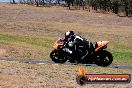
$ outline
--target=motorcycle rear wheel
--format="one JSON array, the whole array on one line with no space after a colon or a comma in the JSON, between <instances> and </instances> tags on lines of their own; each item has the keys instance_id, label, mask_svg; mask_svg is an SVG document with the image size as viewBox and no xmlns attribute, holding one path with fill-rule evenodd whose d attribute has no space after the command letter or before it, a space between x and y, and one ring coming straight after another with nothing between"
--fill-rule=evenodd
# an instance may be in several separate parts
<instances>
[{"instance_id":1,"label":"motorcycle rear wheel","mask_svg":"<svg viewBox=\"0 0 132 88\"><path fill-rule=\"evenodd\" d=\"M53 62L58 63L65 63L67 60L67 58L57 50L53 50L50 54L50 58L51 58Z\"/></svg>"},{"instance_id":2,"label":"motorcycle rear wheel","mask_svg":"<svg viewBox=\"0 0 132 88\"><path fill-rule=\"evenodd\" d=\"M102 66L105 67L109 66L112 62L113 61L113 57L111 53L105 50L101 50L103 51L100 51L98 55L97 54L97 58L96 61L95 61L98 66Z\"/></svg>"}]
</instances>

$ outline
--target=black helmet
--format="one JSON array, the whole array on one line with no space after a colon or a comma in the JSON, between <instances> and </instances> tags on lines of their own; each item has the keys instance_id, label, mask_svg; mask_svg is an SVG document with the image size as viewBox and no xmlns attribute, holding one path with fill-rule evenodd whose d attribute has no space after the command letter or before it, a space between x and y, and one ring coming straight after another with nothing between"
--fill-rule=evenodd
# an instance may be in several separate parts
<instances>
[{"instance_id":1,"label":"black helmet","mask_svg":"<svg viewBox=\"0 0 132 88\"><path fill-rule=\"evenodd\" d=\"M68 31L66 32L65 33L65 39L67 39L74 35L74 32L72 31Z\"/></svg>"}]
</instances>

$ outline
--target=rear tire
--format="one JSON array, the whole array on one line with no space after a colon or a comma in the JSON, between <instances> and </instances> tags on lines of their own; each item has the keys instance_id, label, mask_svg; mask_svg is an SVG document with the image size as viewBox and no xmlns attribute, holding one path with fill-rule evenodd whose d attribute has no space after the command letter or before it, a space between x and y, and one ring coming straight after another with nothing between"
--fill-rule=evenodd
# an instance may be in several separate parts
<instances>
[{"instance_id":1,"label":"rear tire","mask_svg":"<svg viewBox=\"0 0 132 88\"><path fill-rule=\"evenodd\" d=\"M64 55L65 54L61 54L58 50L53 50L50 54L50 58L51 58L53 62L58 63L64 63L68 60L67 59Z\"/></svg>"},{"instance_id":2,"label":"rear tire","mask_svg":"<svg viewBox=\"0 0 132 88\"><path fill-rule=\"evenodd\" d=\"M109 66L112 62L113 61L113 57L111 53L105 50L101 50L103 51L100 51L98 55L97 54L97 58L96 61L95 61L98 66L102 66L105 67Z\"/></svg>"}]
</instances>

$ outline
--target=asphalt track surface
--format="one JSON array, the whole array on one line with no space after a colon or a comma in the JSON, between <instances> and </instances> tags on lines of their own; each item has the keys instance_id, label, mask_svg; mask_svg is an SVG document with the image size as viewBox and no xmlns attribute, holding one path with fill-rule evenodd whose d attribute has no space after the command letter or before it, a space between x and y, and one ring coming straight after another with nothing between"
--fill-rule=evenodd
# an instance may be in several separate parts
<instances>
[{"instance_id":1,"label":"asphalt track surface","mask_svg":"<svg viewBox=\"0 0 132 88\"><path fill-rule=\"evenodd\" d=\"M0 58L0 61L7 61L14 62L23 63L36 64L58 64L51 61L37 60L33 60L29 59L25 60L21 60L12 58L5 58L7 59L3 58ZM111 65L106 68L113 68L126 69L131 69L132 71L132 66L128 66L116 65ZM86 66L90 66L99 67L97 65L93 64L81 64L81 65ZM77 64L76 64L67 62L62 65L71 65L74 66L72 65L77 66Z\"/></svg>"}]
</instances>

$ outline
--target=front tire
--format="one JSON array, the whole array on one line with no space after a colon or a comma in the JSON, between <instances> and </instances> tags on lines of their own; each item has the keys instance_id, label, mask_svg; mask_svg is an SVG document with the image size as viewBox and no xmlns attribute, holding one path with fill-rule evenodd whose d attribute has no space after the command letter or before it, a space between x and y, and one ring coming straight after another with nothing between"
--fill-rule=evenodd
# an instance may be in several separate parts
<instances>
[{"instance_id":1,"label":"front tire","mask_svg":"<svg viewBox=\"0 0 132 88\"><path fill-rule=\"evenodd\" d=\"M53 50L50 54L50 58L51 58L53 62L58 63L64 63L68 60L67 59L64 55L65 54L61 54L58 50Z\"/></svg>"},{"instance_id":2,"label":"front tire","mask_svg":"<svg viewBox=\"0 0 132 88\"><path fill-rule=\"evenodd\" d=\"M113 61L113 57L111 53L105 50L101 50L103 51L100 51L98 55L97 54L97 58L96 61L95 61L98 66L102 66L105 67L109 66L112 62Z\"/></svg>"}]
</instances>

